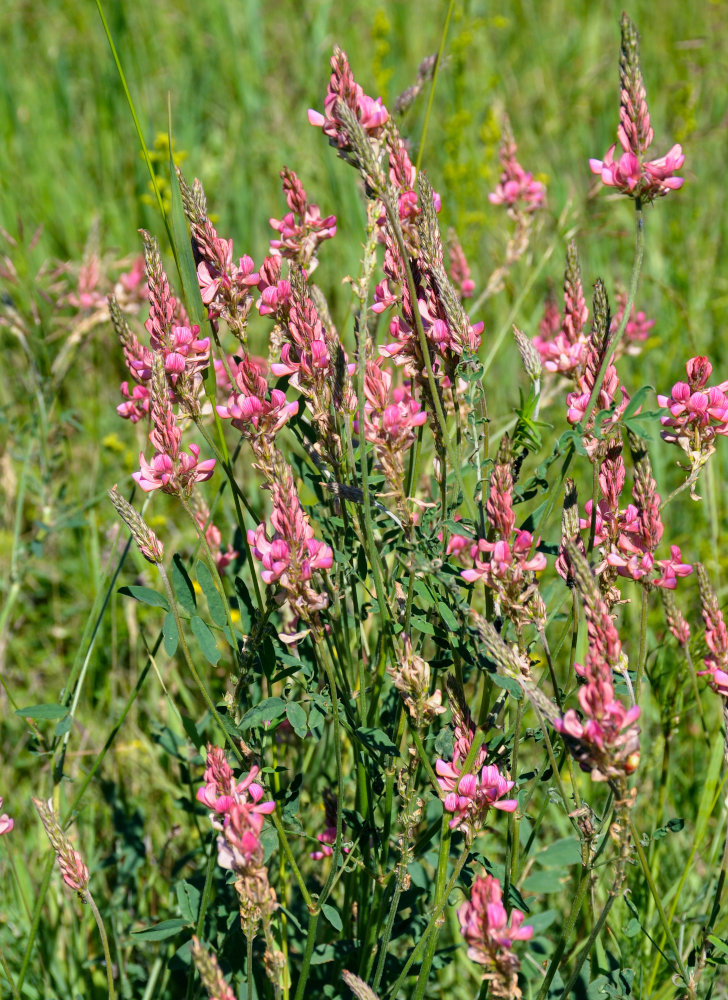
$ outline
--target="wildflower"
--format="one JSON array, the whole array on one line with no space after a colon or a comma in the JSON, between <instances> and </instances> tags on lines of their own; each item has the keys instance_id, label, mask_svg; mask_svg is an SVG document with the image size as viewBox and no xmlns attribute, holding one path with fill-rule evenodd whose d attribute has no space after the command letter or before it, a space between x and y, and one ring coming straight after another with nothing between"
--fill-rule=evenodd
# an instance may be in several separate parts
<instances>
[{"instance_id":1,"label":"wildflower","mask_svg":"<svg viewBox=\"0 0 728 1000\"><path fill-rule=\"evenodd\" d=\"M691 631L689 625L675 603L674 597L669 590L663 590L661 594L666 615L666 621L669 629L676 640L683 648L687 649L689 643Z\"/></svg>"},{"instance_id":2,"label":"wildflower","mask_svg":"<svg viewBox=\"0 0 728 1000\"><path fill-rule=\"evenodd\" d=\"M14 821L8 814L4 813L0 815L0 836L5 834L11 832L14 826ZM3 803L3 798L0 796L0 810L2 809Z\"/></svg>"},{"instance_id":3,"label":"wildflower","mask_svg":"<svg viewBox=\"0 0 728 1000\"><path fill-rule=\"evenodd\" d=\"M472 279L468 263L461 245L454 230L450 229L448 235L448 241L450 257L450 275L453 285L458 289L462 299L472 297L475 289L475 283Z\"/></svg>"},{"instance_id":4,"label":"wildflower","mask_svg":"<svg viewBox=\"0 0 728 1000\"><path fill-rule=\"evenodd\" d=\"M548 312L541 324L539 335L533 341L546 369L551 372L557 372L576 378L581 374L587 354L588 339L584 331L588 314L584 295L576 243L572 239L567 249L566 265L564 281L564 316L562 321L554 302L547 303Z\"/></svg>"},{"instance_id":5,"label":"wildflower","mask_svg":"<svg viewBox=\"0 0 728 1000\"><path fill-rule=\"evenodd\" d=\"M483 979L489 981L491 994L499 998L521 998L521 993L517 984L517 974L520 967L519 961L512 949L514 942L529 940L533 934L533 927L523 924L524 914L513 908L509 916L502 902L502 892L498 880L489 875L476 877L471 887L470 898L457 911L462 935L468 945L468 957L485 968Z\"/></svg>"},{"instance_id":6,"label":"wildflower","mask_svg":"<svg viewBox=\"0 0 728 1000\"><path fill-rule=\"evenodd\" d=\"M309 109L308 118L311 125L322 128L324 134L329 137L330 143L338 148L340 152L345 153L351 149L348 130L341 118L340 103L346 105L356 117L365 133L374 139L380 135L382 128L390 117L380 98L375 101L364 93L362 89L354 80L346 54L336 46L330 61L332 71L324 103L324 113Z\"/></svg>"},{"instance_id":7,"label":"wildflower","mask_svg":"<svg viewBox=\"0 0 728 1000\"><path fill-rule=\"evenodd\" d=\"M640 63L638 33L630 20L624 12L621 19L620 79L620 123L618 129L618 141L623 153L615 160L616 143L612 145L603 160L589 159L590 169L601 178L605 185L614 187L633 198L650 201L682 186L685 180L675 174L683 166L685 157L679 144L674 145L665 156L649 161L645 158L654 136L647 103Z\"/></svg>"},{"instance_id":8,"label":"wildflower","mask_svg":"<svg viewBox=\"0 0 728 1000\"><path fill-rule=\"evenodd\" d=\"M333 855L333 846L336 842L338 811L338 800L335 794L326 789L324 793L325 820L326 824L324 831L316 836L321 846L309 855L312 860L320 860Z\"/></svg>"},{"instance_id":9,"label":"wildflower","mask_svg":"<svg viewBox=\"0 0 728 1000\"><path fill-rule=\"evenodd\" d=\"M34 798L33 802L42 822L52 848L56 855L56 860L64 882L69 888L78 893L83 901L89 882L89 872L79 852L75 850L66 834L63 830L53 809L51 801L47 802Z\"/></svg>"},{"instance_id":10,"label":"wildflower","mask_svg":"<svg viewBox=\"0 0 728 1000\"><path fill-rule=\"evenodd\" d=\"M336 232L336 217L332 215L322 219L318 205L309 204L305 191L295 172L284 167L281 173L284 192L290 212L280 220L271 218L269 222L272 228L280 234L281 238L272 240L270 244L272 252L286 258L294 260L311 274L317 264L316 253L320 243L335 236Z\"/></svg>"},{"instance_id":11,"label":"wildflower","mask_svg":"<svg viewBox=\"0 0 728 1000\"><path fill-rule=\"evenodd\" d=\"M131 475L143 491L148 492L160 489L164 492L176 495L189 496L195 483L208 480L212 476L216 462L215 458L199 462L200 448L195 444L190 444L188 453L181 449L181 432L173 412L161 359L157 358L155 364L151 395L151 409L152 429L148 438L156 449L151 462L147 462L142 452L139 456L140 470Z\"/></svg>"},{"instance_id":12,"label":"wildflower","mask_svg":"<svg viewBox=\"0 0 728 1000\"><path fill-rule=\"evenodd\" d=\"M288 420L298 412L298 402L288 403L284 392L278 389L269 390L267 381L261 373L260 368L246 352L241 360L234 378L231 395L226 406L217 406L218 416L224 419L231 419L232 425L252 441L263 437L268 438L271 442L277 432Z\"/></svg>"},{"instance_id":13,"label":"wildflower","mask_svg":"<svg viewBox=\"0 0 728 1000\"><path fill-rule=\"evenodd\" d=\"M204 948L197 936L192 936L191 954L204 988L208 994L209 1000L236 1000L235 993L225 980L215 955Z\"/></svg>"},{"instance_id":14,"label":"wildflower","mask_svg":"<svg viewBox=\"0 0 728 1000\"><path fill-rule=\"evenodd\" d=\"M409 713L418 729L431 723L435 717L445 711L440 690L436 690L430 696L430 665L413 651L410 637L406 635L403 638L403 650L398 662L387 666L387 672L393 679L395 686L400 693Z\"/></svg>"},{"instance_id":15,"label":"wildflower","mask_svg":"<svg viewBox=\"0 0 728 1000\"><path fill-rule=\"evenodd\" d=\"M443 804L445 811L454 814L449 824L450 828L456 828L462 825L471 838L483 827L489 807L512 813L517 807L517 800L503 798L514 787L515 782L504 777L495 765L484 765L479 772L462 774L455 763L449 763L438 758L435 766L438 782L444 795Z\"/></svg>"},{"instance_id":16,"label":"wildflower","mask_svg":"<svg viewBox=\"0 0 728 1000\"><path fill-rule=\"evenodd\" d=\"M689 483L695 482L700 471L715 450L714 438L728 434L728 380L711 387L705 387L712 372L712 366L706 357L698 356L690 359L686 365L688 381L675 383L669 396L658 394L657 399L659 405L669 411L659 419L664 429L660 434L665 441L676 444L685 452L690 461Z\"/></svg>"},{"instance_id":17,"label":"wildflower","mask_svg":"<svg viewBox=\"0 0 728 1000\"><path fill-rule=\"evenodd\" d=\"M274 530L272 538L268 537L265 524L259 524L256 529L249 529L247 538L254 556L262 563L261 577L266 584L280 583L293 609L306 621L329 604L325 594L314 591L310 583L314 571L328 569L333 565L333 552L329 546L315 539L313 530L297 496L291 471L287 466L282 481L272 483L273 509L270 520Z\"/></svg>"},{"instance_id":18,"label":"wildflower","mask_svg":"<svg viewBox=\"0 0 728 1000\"><path fill-rule=\"evenodd\" d=\"M534 545L538 543L526 529L515 530L515 515L513 511L513 487L511 446L507 434L502 440L491 475L489 496L486 508L488 519L496 538L495 542L481 538L471 548L470 553L476 565L460 572L467 583L482 580L484 584L494 590L497 604L501 612L510 618L519 631L528 621L541 622L544 611L532 574L546 568L546 557L541 553L532 553Z\"/></svg>"},{"instance_id":19,"label":"wildflower","mask_svg":"<svg viewBox=\"0 0 728 1000\"><path fill-rule=\"evenodd\" d=\"M716 596L703 565L697 564L697 570L702 614L705 625L705 636L708 652L704 659L706 670L699 672L699 675L709 677L708 682L711 688L725 699L728 699L728 630Z\"/></svg>"},{"instance_id":20,"label":"wildflower","mask_svg":"<svg viewBox=\"0 0 728 1000\"><path fill-rule=\"evenodd\" d=\"M533 179L532 173L525 171L516 158L517 147L507 118L504 123L500 154L502 169L501 177L495 191L489 195L490 203L498 205L503 204L509 207L521 207L527 212L532 212L543 206L545 198L545 185Z\"/></svg>"},{"instance_id":21,"label":"wildflower","mask_svg":"<svg viewBox=\"0 0 728 1000\"><path fill-rule=\"evenodd\" d=\"M574 709L570 709L559 719L554 720L554 726L564 737L582 770L590 771L593 781L622 781L637 768L639 760L639 729L635 724L640 715L640 707L635 705L628 709L616 698L613 685L613 670L624 670L621 643L605 600L585 558L572 543L566 545L575 580L584 605L587 624L588 646L585 664L574 664L575 671L586 683L579 689L578 698L583 715L581 720Z\"/></svg>"}]
</instances>

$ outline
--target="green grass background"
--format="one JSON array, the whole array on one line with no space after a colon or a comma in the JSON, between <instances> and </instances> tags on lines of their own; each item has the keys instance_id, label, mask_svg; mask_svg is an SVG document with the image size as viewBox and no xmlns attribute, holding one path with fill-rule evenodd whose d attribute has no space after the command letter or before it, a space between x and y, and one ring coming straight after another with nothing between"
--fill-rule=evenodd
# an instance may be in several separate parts
<instances>
[{"instance_id":1,"label":"green grass background","mask_svg":"<svg viewBox=\"0 0 728 1000\"><path fill-rule=\"evenodd\" d=\"M105 10L149 146L166 127L169 94L175 147L186 154L182 169L202 180L220 232L260 262L270 236L267 218L284 212L277 171L285 164L297 170L313 201L340 220L336 243L324 247L318 281L330 291L336 318L350 336L349 299L340 277L356 271L364 212L355 177L307 122L306 108L322 106L332 45L342 45L364 90L389 102L415 79L418 63L438 47L446 9L438 2L346 3L233 0L108 2ZM618 107L619 3L537 1L499 4L456 3L422 162L443 201L442 224L458 228L479 288L499 261L504 245L502 212L486 198L498 179L498 115L508 110L523 164L548 184L548 214L530 255L510 274L505 292L473 318L485 320L485 344L500 329L532 265L554 239L557 248L516 321L529 335L535 332L548 279L561 288L564 244L555 219L577 234L586 289L598 275L627 282L632 253L631 206L595 184L586 160L602 156L615 137ZM35 829L27 804L42 768L12 710L19 704L56 701L101 581L114 519L102 493L116 481L127 485L140 435L114 415L122 363L109 329L98 329L48 403L50 424L44 431L37 396L51 387L31 377L26 353L0 328L6 376L0 381L3 478L0 533L1 666L6 687L0 710L0 789L23 829ZM3 10L0 46L0 225L17 238L21 225L26 238L12 260L30 275L46 260L79 260L95 225L101 247L123 256L140 249L139 226L163 236L135 132L95 7L92 3L10 1ZM646 383L668 391L691 354L708 353L720 378L727 372L728 214L724 209L728 114L728 6L722 2L672 3L635 2L627 10L642 33L642 60L655 135L655 156L680 141L686 156L684 189L647 210L647 249L639 305L657 319L649 352L622 365L633 390ZM136 676L143 651L136 614L114 600L96 645L70 761L78 768L95 751ZM147 815L150 788L171 814L176 791L174 775L160 758L154 727L167 710L156 687L137 706L105 776L121 785L120 812L159 825L160 819ZM687 558L703 558L722 587L727 507L723 496L728 457L722 441L703 484L704 505L683 501L672 510L671 538L684 544ZM508 419L521 379L515 350L506 342L493 370L490 401L496 429ZM683 746L670 812L694 813L702 758L694 747ZM42 373L59 345L40 300L29 349ZM677 452L653 444L653 461L663 495L678 483ZM3 947L22 949L22 918L0 918ZM152 910L166 883L164 865L151 874L146 896ZM407 116L404 129L417 149L425 100ZM666 852L667 885L687 844L675 837L675 855ZM98 788L90 797L83 826L93 830ZM27 236L42 225L38 245L26 252ZM163 530L173 550L176 526L168 519ZM160 523L168 509L163 500L153 508ZM682 590L695 611L694 586Z\"/></svg>"}]
</instances>

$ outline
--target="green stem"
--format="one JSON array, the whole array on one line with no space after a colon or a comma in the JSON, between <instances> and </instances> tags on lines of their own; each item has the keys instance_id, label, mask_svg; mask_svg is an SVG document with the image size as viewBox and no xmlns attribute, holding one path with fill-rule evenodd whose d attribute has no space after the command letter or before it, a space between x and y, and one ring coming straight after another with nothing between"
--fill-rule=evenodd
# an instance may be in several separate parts
<instances>
[{"instance_id":1,"label":"green stem","mask_svg":"<svg viewBox=\"0 0 728 1000\"><path fill-rule=\"evenodd\" d=\"M4 953L2 949L0 949L0 962L9 984L15 1000L20 1000L20 995L18 991Z\"/></svg>"},{"instance_id":2,"label":"green stem","mask_svg":"<svg viewBox=\"0 0 728 1000\"><path fill-rule=\"evenodd\" d=\"M632 270L625 309L620 323L614 334L608 336L600 368L589 399L588 405L581 423L583 427L587 427L589 419L594 409L611 359L622 338L629 320L635 302L641 271L644 254L644 222L641 198L635 198L635 246Z\"/></svg>"},{"instance_id":3,"label":"green stem","mask_svg":"<svg viewBox=\"0 0 728 1000\"><path fill-rule=\"evenodd\" d=\"M447 877L447 866L449 857L451 832L449 824L449 814L444 812L442 820L440 846L436 879L435 899L439 899L442 895ZM439 929L436 923L430 935L412 1000L422 1000L426 989L430 971L436 948Z\"/></svg>"},{"instance_id":4,"label":"green stem","mask_svg":"<svg viewBox=\"0 0 728 1000\"><path fill-rule=\"evenodd\" d=\"M643 586L642 590L640 624L640 639L637 671L635 689L635 701L639 704L642 680L645 665L646 653L647 623L647 618L649 599L649 590L647 586Z\"/></svg>"},{"instance_id":5,"label":"green stem","mask_svg":"<svg viewBox=\"0 0 728 1000\"><path fill-rule=\"evenodd\" d=\"M85 896L95 918L101 939L105 958L107 977L108 994L109 1000L115 1000L115 992L113 978L113 968L107 935L105 929L100 913L93 897L90 891L86 890Z\"/></svg>"},{"instance_id":6,"label":"green stem","mask_svg":"<svg viewBox=\"0 0 728 1000\"><path fill-rule=\"evenodd\" d=\"M415 166L416 173L419 173L421 165L427 132L433 103L436 84L448 33L450 21L454 7L454 0L450 0L433 71L425 117L419 144L418 153Z\"/></svg>"},{"instance_id":7,"label":"green stem","mask_svg":"<svg viewBox=\"0 0 728 1000\"><path fill-rule=\"evenodd\" d=\"M646 880L655 903L665 935L675 957L677 967L685 985L689 989L690 978L680 956L679 950L671 930L670 925L664 910L657 887L653 879L646 856L640 841L638 832L635 827L633 819L629 815L628 820L633 842Z\"/></svg>"},{"instance_id":8,"label":"green stem","mask_svg":"<svg viewBox=\"0 0 728 1000\"><path fill-rule=\"evenodd\" d=\"M305 989L309 974L311 961L315 944L317 926L319 918L319 911L310 911L309 916L308 931L301 969L294 1000L303 1000Z\"/></svg>"},{"instance_id":9,"label":"green stem","mask_svg":"<svg viewBox=\"0 0 728 1000\"><path fill-rule=\"evenodd\" d=\"M562 931L545 977L541 984L536 1000L544 1000L550 985L557 971L564 952L583 902L589 884L590 872L588 868L583 866L570 912Z\"/></svg>"},{"instance_id":10,"label":"green stem","mask_svg":"<svg viewBox=\"0 0 728 1000\"><path fill-rule=\"evenodd\" d=\"M422 936L414 947L394 984L389 990L388 995L394 1000L398 991L408 974L411 967L418 958L446 905L450 893L455 885L468 856L468 849L465 848L460 857L440 899L436 901L435 907Z\"/></svg>"},{"instance_id":11,"label":"green stem","mask_svg":"<svg viewBox=\"0 0 728 1000\"><path fill-rule=\"evenodd\" d=\"M330 891L341 862L342 852L342 815L344 796L344 781L342 756L338 697L336 687L336 681L333 668L327 657L322 654L321 646L314 645L317 660L325 671L330 691L332 702L334 749L336 762L337 790L336 838L333 857L328 877L318 898L318 908L325 901Z\"/></svg>"},{"instance_id":12,"label":"green stem","mask_svg":"<svg viewBox=\"0 0 728 1000\"><path fill-rule=\"evenodd\" d=\"M398 874L384 932L379 947L379 955L374 979L372 985L375 995L379 988L385 965L388 947L397 911L402 890L401 880Z\"/></svg>"}]
</instances>

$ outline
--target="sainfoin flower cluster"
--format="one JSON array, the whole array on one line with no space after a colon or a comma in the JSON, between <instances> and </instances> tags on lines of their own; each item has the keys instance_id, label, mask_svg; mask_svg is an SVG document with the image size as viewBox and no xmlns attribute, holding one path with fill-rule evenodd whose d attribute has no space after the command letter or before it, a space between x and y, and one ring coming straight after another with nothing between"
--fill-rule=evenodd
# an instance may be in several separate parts
<instances>
[{"instance_id":1,"label":"sainfoin flower cluster","mask_svg":"<svg viewBox=\"0 0 728 1000\"><path fill-rule=\"evenodd\" d=\"M654 134L651 124L639 58L639 43L637 30L624 12L621 20L622 42L620 57L620 121L617 132L622 154L615 160L616 144L610 147L603 160L593 159L589 161L592 172L599 175L604 184L617 189L635 199L652 200L682 186L685 180L675 174L683 166L685 158L679 144L674 145L665 156L647 161L647 151L653 140Z\"/></svg>"},{"instance_id":2,"label":"sainfoin flower cluster","mask_svg":"<svg viewBox=\"0 0 728 1000\"><path fill-rule=\"evenodd\" d=\"M483 978L489 981L492 996L502 998L515 998L521 995L517 985L517 973L521 963L513 950L514 942L530 940L533 935L533 928L523 923L524 917L522 912L514 908L508 913L502 901L502 891L499 881L491 875L477 876L471 887L470 897L458 910L458 918L462 934L468 946L468 957L484 967Z\"/></svg>"}]
</instances>

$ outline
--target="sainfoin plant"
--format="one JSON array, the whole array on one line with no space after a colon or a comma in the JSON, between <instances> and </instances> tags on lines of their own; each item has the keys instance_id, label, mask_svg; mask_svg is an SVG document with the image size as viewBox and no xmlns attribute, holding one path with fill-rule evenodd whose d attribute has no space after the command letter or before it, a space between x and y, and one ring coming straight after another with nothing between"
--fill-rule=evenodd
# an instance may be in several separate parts
<instances>
[{"instance_id":1,"label":"sainfoin plant","mask_svg":"<svg viewBox=\"0 0 728 1000\"><path fill-rule=\"evenodd\" d=\"M634 212L634 257L627 291L579 260L579 238L563 238L563 302L547 299L540 324L515 315L512 376L522 389L516 415L492 412L488 305L517 261L531 261L548 195L545 182L522 167L511 124L503 120L499 172L487 210L508 236L505 257L479 286L457 234L440 232L441 200L394 112L365 92L343 50L334 48L325 95L307 117L337 169L356 171L366 214L359 273L344 275L351 306L338 325L316 268L341 238L327 192L312 197L295 169L281 165L282 218L272 218L268 254L257 260L234 243L207 203L202 181L172 169L168 264L158 238L142 231L141 256L106 299L102 280L87 260L69 305L109 323L126 369L117 411L128 441L139 440L137 468L108 492L142 559L121 592L158 616L159 636L128 705L153 667L175 722L163 736L179 771L162 820L171 833L155 878L168 881L152 920L143 920L125 843L100 845L88 832L81 801L90 780L74 772L67 729L45 746L31 709L28 722L45 755L36 780L53 799L35 801L64 884L92 906L108 995L302 1000L309 995L375 1000L435 997L718 997L728 948L722 907L728 848L707 859L701 899L680 898L694 855L680 872L659 870L660 840L683 829L664 812L671 737L681 725L704 757L709 800L687 824L707 824L728 762L728 632L710 572L675 534L673 500L685 489L696 502L698 479L728 431L728 388L703 355L676 359L675 384L650 397L629 359L648 347L653 324L638 304L649 218L685 195L681 145L652 159L653 134L635 26L622 15L616 142L600 160L584 158L612 212L627 198ZM77 920L71 894L61 896L50 869L39 885L22 965L1 962L14 996L40 996L49 981L43 958L31 960L45 908L58 898L62 919ZM0 838L10 852L23 834L9 787ZM681 450L687 458L682 483L665 498L659 475ZM644 829L640 802L659 788L661 828ZM669 644L680 671L662 684L655 651ZM658 754L646 708L664 723L664 753ZM76 670L63 696L75 714ZM439 69L431 60L421 69L425 81Z\"/></svg>"}]
</instances>

